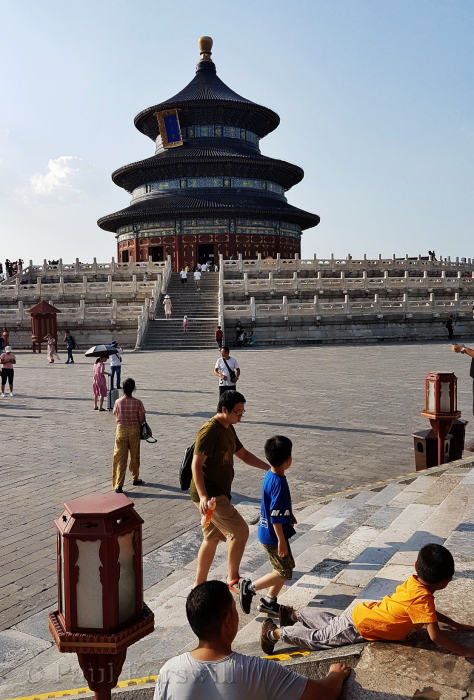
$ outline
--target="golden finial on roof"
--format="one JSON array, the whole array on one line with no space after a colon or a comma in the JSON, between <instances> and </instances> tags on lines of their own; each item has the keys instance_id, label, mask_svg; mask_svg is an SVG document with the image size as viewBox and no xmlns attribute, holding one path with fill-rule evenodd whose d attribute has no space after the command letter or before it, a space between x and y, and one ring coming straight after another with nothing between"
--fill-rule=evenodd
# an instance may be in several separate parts
<instances>
[{"instance_id":1,"label":"golden finial on roof","mask_svg":"<svg viewBox=\"0 0 474 700\"><path fill-rule=\"evenodd\" d=\"M211 56L213 44L212 38L208 36L203 36L199 38L198 43L200 51L201 56L200 61L212 61Z\"/></svg>"}]
</instances>

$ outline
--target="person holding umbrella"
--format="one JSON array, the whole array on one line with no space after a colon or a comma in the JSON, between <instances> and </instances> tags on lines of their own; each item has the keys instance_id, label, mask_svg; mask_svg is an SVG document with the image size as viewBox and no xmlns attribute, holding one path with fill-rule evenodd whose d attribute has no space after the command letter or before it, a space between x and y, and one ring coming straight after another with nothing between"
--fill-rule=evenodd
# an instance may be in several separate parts
<instances>
[{"instance_id":1,"label":"person holding umbrella","mask_svg":"<svg viewBox=\"0 0 474 700\"><path fill-rule=\"evenodd\" d=\"M104 354L97 358L94 365L93 378L94 408L94 410L105 411L103 407L104 398L107 396L107 385L105 375L110 373L105 372L105 363L108 359L108 354Z\"/></svg>"}]
</instances>

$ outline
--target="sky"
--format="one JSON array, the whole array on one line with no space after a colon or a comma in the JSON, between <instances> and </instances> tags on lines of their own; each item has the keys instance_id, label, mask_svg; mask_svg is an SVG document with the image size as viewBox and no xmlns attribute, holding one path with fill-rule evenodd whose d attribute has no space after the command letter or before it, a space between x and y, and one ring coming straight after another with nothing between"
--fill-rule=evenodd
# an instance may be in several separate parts
<instances>
[{"instance_id":1,"label":"sky","mask_svg":"<svg viewBox=\"0 0 474 700\"><path fill-rule=\"evenodd\" d=\"M97 218L128 206L131 196L111 182L111 173L120 166L154 155L154 143L135 129L132 118L141 110L171 97L192 80L199 57L198 36L214 37L213 58L220 78L238 93L279 113L281 126L259 143L263 154L295 163L304 169L305 179L287 193L289 203L320 215L320 224L302 235L302 257L378 256L426 254L429 248L444 256L474 257L474 92L471 85L474 60L474 3L470 0L256 0L165 3L161 0L1 0L0 78L2 107L0 111L0 259L54 259L109 260L116 252L115 235L97 228Z\"/></svg>"}]
</instances>

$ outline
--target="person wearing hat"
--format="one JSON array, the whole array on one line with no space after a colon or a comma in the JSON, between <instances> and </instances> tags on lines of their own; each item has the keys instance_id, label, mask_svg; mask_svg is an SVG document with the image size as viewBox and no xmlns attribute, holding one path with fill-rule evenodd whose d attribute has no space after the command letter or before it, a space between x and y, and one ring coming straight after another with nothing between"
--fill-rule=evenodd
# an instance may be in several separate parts
<instances>
[{"instance_id":1,"label":"person wearing hat","mask_svg":"<svg viewBox=\"0 0 474 700\"><path fill-rule=\"evenodd\" d=\"M168 294L166 294L163 303L164 311L166 319L169 319L171 315L172 309L172 305L170 297Z\"/></svg>"},{"instance_id":2,"label":"person wearing hat","mask_svg":"<svg viewBox=\"0 0 474 700\"><path fill-rule=\"evenodd\" d=\"M5 386L8 378L8 380L10 391L10 397L13 397L14 364L16 364L16 358L12 351L11 346L7 345L2 355L0 355L1 373L1 397L5 398Z\"/></svg>"},{"instance_id":3,"label":"person wearing hat","mask_svg":"<svg viewBox=\"0 0 474 700\"><path fill-rule=\"evenodd\" d=\"M110 377L110 388L113 389L114 387L114 376L117 375L117 389L121 389L121 370L122 356L123 352L117 341L113 340L110 345L117 350L117 353L112 353L110 356L110 366L111 370Z\"/></svg>"}]
</instances>

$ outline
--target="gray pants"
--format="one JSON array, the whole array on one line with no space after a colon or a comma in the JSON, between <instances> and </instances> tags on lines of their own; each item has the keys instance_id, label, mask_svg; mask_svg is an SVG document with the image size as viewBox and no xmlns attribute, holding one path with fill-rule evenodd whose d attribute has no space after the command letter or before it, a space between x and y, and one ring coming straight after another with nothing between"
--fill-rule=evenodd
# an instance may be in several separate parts
<instances>
[{"instance_id":1,"label":"gray pants","mask_svg":"<svg viewBox=\"0 0 474 700\"><path fill-rule=\"evenodd\" d=\"M293 626L280 627L280 637L281 641L294 646L302 646L314 650L342 646L366 641L357 631L352 620L352 610L347 610L337 616L331 613L311 607L307 607L298 613L298 620Z\"/></svg>"}]
</instances>

